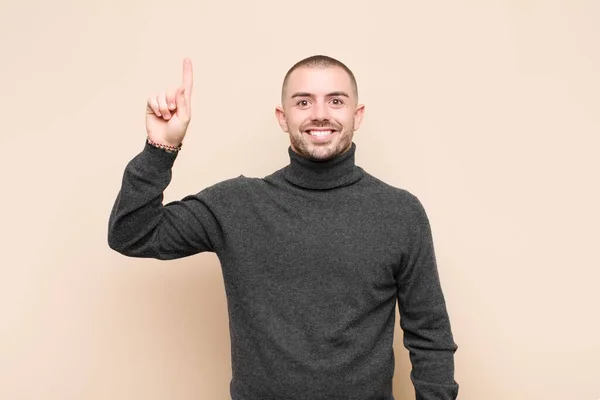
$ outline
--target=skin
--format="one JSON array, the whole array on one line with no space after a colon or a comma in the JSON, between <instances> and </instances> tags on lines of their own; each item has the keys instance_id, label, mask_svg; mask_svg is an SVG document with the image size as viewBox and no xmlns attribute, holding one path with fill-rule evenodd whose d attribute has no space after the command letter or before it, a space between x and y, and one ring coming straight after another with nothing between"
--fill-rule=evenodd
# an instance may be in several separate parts
<instances>
[{"instance_id":1,"label":"skin","mask_svg":"<svg viewBox=\"0 0 600 400\"><path fill-rule=\"evenodd\" d=\"M193 85L193 72L191 60L187 57L183 62L182 82L180 86L171 89L165 92L150 96L147 101L146 110L146 128L149 139L156 143L171 146L177 146L182 143L191 119L191 100Z\"/></svg>"},{"instance_id":2,"label":"skin","mask_svg":"<svg viewBox=\"0 0 600 400\"><path fill-rule=\"evenodd\" d=\"M302 156L315 161L325 161L336 157L350 149L355 131L359 129L364 113L364 105L358 104L358 96L346 71L338 67L300 67L291 73L285 86L282 90L282 104L275 109L277 119L283 131L289 134L291 149ZM146 128L148 136L153 142L175 147L182 143L191 119L191 100L193 84L193 73L191 60L187 58L183 61L183 71L181 84L177 87L149 97L146 108ZM332 134L325 137L316 138L308 134L312 130L331 130Z\"/></svg>"},{"instance_id":3,"label":"skin","mask_svg":"<svg viewBox=\"0 0 600 400\"><path fill-rule=\"evenodd\" d=\"M337 157L351 148L354 132L359 129L364 113L364 105L358 104L358 99L349 76L341 67L300 67L291 73L286 85L283 89L281 106L276 107L275 113L281 129L289 135L292 150L306 158L317 161L324 161ZM322 138L315 138L307 132L311 130L333 130L332 134Z\"/></svg>"}]
</instances>

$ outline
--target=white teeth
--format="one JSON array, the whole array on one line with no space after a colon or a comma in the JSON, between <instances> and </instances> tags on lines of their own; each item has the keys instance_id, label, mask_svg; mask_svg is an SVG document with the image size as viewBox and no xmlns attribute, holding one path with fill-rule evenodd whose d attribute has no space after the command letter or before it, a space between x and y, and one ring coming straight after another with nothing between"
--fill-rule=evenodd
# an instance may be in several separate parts
<instances>
[{"instance_id":1,"label":"white teeth","mask_svg":"<svg viewBox=\"0 0 600 400\"><path fill-rule=\"evenodd\" d=\"M309 131L309 134L315 136L320 137L329 135L333 132L331 131Z\"/></svg>"}]
</instances>

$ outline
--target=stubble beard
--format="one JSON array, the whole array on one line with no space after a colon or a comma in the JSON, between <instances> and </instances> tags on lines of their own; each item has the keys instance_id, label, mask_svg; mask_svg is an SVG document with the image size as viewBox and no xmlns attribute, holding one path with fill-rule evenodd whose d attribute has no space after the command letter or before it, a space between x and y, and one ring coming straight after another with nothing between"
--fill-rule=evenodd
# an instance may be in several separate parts
<instances>
[{"instance_id":1,"label":"stubble beard","mask_svg":"<svg viewBox=\"0 0 600 400\"><path fill-rule=\"evenodd\" d=\"M351 145L351 136L348 142L348 134L343 130L341 131L337 131L336 135L339 135L338 139L326 144L314 144L310 143L310 138L305 137L305 133L301 131L294 135L292 135L292 146L295 151L305 158L315 161L326 161L335 158L349 149Z\"/></svg>"}]
</instances>

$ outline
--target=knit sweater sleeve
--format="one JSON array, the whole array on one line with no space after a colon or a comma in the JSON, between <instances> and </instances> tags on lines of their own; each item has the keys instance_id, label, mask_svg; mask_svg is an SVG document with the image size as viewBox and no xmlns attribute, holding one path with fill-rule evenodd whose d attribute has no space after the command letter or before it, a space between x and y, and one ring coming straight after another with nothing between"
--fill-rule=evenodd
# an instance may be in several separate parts
<instances>
[{"instance_id":1,"label":"knit sweater sleeve","mask_svg":"<svg viewBox=\"0 0 600 400\"><path fill-rule=\"evenodd\" d=\"M404 262L397 276L400 323L404 333L404 345L408 349L412 365L411 377L416 393L416 400L453 400L457 398L459 386L454 379L454 354L458 348L454 341L448 314L437 268L431 229L427 215L420 201L413 197L414 201L410 246Z\"/></svg>"},{"instance_id":2,"label":"knit sweater sleeve","mask_svg":"<svg viewBox=\"0 0 600 400\"><path fill-rule=\"evenodd\" d=\"M108 243L110 248L126 256L166 260L180 258L203 252L215 252L219 249L222 238L221 228L218 220L206 201L210 188L204 191L163 205L164 192L171 180L173 164L178 153L169 153L146 143L142 151L127 164L123 176L121 186L110 214L108 226Z\"/></svg>"}]
</instances>

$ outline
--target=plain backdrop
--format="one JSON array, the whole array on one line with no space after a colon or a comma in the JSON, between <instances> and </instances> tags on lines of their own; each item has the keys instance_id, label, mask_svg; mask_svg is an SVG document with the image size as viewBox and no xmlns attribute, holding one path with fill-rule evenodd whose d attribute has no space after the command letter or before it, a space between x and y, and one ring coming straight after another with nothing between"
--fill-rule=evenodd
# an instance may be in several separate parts
<instances>
[{"instance_id":1,"label":"plain backdrop","mask_svg":"<svg viewBox=\"0 0 600 400\"><path fill-rule=\"evenodd\" d=\"M80 1L0 1L0 152L2 195L0 303L0 399L13 400L229 399L230 357L226 301L218 258L211 252L171 262L126 258L107 248L107 221L126 163L142 149L145 140L144 111L147 95L180 83L182 58L190 57L194 64L193 119L164 201L171 201L238 174L260 178L288 164L288 140L273 116L284 74L297 60L319 53L338 58L355 71L366 112L363 126L356 134L357 164L380 179L416 194L426 207L432 225L441 279L457 344L456 371L461 400L595 400L600 398L599 244L600 206L600 2L594 0L366 1ZM414 399L409 360L398 327L395 344L397 365L394 383L396 400Z\"/></svg>"}]
</instances>

